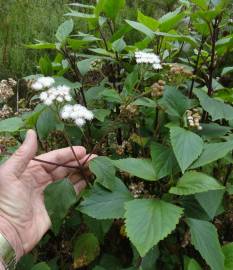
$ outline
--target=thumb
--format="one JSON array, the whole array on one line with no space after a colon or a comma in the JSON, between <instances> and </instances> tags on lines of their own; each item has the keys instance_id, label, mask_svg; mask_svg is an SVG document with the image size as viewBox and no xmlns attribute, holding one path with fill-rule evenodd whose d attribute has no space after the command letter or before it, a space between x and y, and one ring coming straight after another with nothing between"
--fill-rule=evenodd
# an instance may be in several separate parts
<instances>
[{"instance_id":1,"label":"thumb","mask_svg":"<svg viewBox=\"0 0 233 270\"><path fill-rule=\"evenodd\" d=\"M29 130L26 135L26 137L23 143L19 148L11 157L5 164L5 169L7 168L10 172L14 174L18 177L22 174L27 167L29 163L34 157L36 154L38 145L37 144L37 136L35 131L33 130Z\"/></svg>"}]
</instances>

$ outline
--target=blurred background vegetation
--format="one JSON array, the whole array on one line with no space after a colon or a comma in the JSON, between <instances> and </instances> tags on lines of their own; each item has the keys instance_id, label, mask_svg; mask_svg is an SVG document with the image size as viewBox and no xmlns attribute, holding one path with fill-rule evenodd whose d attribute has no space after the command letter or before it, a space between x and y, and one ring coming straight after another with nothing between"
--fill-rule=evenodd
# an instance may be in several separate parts
<instances>
[{"instance_id":1,"label":"blurred background vegetation","mask_svg":"<svg viewBox=\"0 0 233 270\"><path fill-rule=\"evenodd\" d=\"M59 24L65 20L64 14L68 8L66 4L77 2L82 3L95 4L96 0L79 0L77 1L67 0L0 0L0 15L1 19L0 28L0 79L9 77L20 78L24 76L32 74L36 71L36 64L40 55L40 52L33 50L25 49L24 44L34 43L35 39L45 41L54 41L54 35ZM173 9L177 0L126 0L127 2L128 8L123 11L123 16L129 18L135 18L137 13L137 9L139 9L148 15L156 17Z\"/></svg>"}]
</instances>

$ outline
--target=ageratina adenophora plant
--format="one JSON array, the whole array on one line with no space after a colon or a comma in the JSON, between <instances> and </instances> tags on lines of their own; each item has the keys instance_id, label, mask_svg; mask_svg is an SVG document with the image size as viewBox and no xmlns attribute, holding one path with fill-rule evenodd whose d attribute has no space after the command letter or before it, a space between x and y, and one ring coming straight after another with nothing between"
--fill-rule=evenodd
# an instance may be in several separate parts
<instances>
[{"instance_id":1,"label":"ageratina adenophora plant","mask_svg":"<svg viewBox=\"0 0 233 270\"><path fill-rule=\"evenodd\" d=\"M233 66L232 47L233 43L232 24L232 2L227 0L179 1L176 9L159 18L148 17L139 10L136 19L122 18L121 13L125 5L125 0L99 0L95 6L75 3L70 5L70 10L66 15L67 20L58 28L55 42L46 41L28 45L27 48L46 50L39 62L39 71L37 75L27 77L28 92L23 104L32 111L0 121L0 130L5 137L14 136L17 145L27 128L36 128L39 137L41 152L67 145L84 145L90 153L95 153L99 156L90 163L90 169L93 174L88 180L88 187L77 199L69 182L65 179L48 187L45 193L45 202L52 221L52 229L33 252L22 259L18 269L29 269L39 261L44 261L44 269L75 269L112 270L116 269L145 270L160 269L197 270L202 269L225 270L233 269L233 209L232 204L233 184L232 166L233 135L232 78Z\"/></svg>"}]
</instances>

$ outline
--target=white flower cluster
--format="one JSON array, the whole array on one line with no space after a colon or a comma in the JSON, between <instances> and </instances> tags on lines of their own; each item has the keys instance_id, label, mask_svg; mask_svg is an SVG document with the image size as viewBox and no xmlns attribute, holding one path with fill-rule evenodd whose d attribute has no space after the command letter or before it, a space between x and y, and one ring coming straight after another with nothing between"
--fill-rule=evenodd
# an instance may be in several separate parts
<instances>
[{"instance_id":1,"label":"white flower cluster","mask_svg":"<svg viewBox=\"0 0 233 270\"><path fill-rule=\"evenodd\" d=\"M32 87L32 89L39 91L45 89L43 88L48 88L52 86L55 82L55 80L51 77L41 77L39 78L33 83L31 87Z\"/></svg>"},{"instance_id":2,"label":"white flower cluster","mask_svg":"<svg viewBox=\"0 0 233 270\"><path fill-rule=\"evenodd\" d=\"M63 102L65 101L70 102L72 99L72 97L70 93L70 87L64 85L60 85L56 87L53 86L55 82L55 80L53 78L49 77L40 77L32 84L32 88L35 90L42 90L46 89L46 91L42 92L40 95L40 100L46 105L50 106L55 101L59 102Z\"/></svg>"},{"instance_id":3,"label":"white flower cluster","mask_svg":"<svg viewBox=\"0 0 233 270\"><path fill-rule=\"evenodd\" d=\"M43 101L45 105L51 106L54 101L62 102L66 101L69 102L73 99L72 98L70 94L70 89L69 87L64 85L59 85L61 86L53 87L50 88L46 91L41 93L40 96L41 101Z\"/></svg>"},{"instance_id":4,"label":"white flower cluster","mask_svg":"<svg viewBox=\"0 0 233 270\"><path fill-rule=\"evenodd\" d=\"M136 51L135 54L136 62L139 64L145 63L146 64L152 64L152 65L154 69L162 69L161 61L158 55L157 55L153 53L149 53L141 51Z\"/></svg>"},{"instance_id":5,"label":"white flower cluster","mask_svg":"<svg viewBox=\"0 0 233 270\"><path fill-rule=\"evenodd\" d=\"M90 121L93 120L94 116L94 114L89 110L85 107L79 104L74 104L76 105L65 105L61 111L60 116L65 120L73 120L78 127L83 127L81 126L85 125L86 121Z\"/></svg>"}]
</instances>

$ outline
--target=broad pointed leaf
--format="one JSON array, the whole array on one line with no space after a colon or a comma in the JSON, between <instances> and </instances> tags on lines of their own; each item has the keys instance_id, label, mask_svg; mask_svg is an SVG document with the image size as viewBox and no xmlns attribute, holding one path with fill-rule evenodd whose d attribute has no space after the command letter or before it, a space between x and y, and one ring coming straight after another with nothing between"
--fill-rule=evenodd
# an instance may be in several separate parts
<instances>
[{"instance_id":1,"label":"broad pointed leaf","mask_svg":"<svg viewBox=\"0 0 233 270\"><path fill-rule=\"evenodd\" d=\"M128 159L114 160L112 161L115 166L119 169L126 172L130 173L130 174L149 181L154 181L156 180L156 176L151 160L142 159L130 158L126 158Z\"/></svg>"},{"instance_id":2,"label":"broad pointed leaf","mask_svg":"<svg viewBox=\"0 0 233 270\"><path fill-rule=\"evenodd\" d=\"M156 35L155 34L151 29L144 25L144 24L133 21L127 20L125 21L133 28L141 32L151 38L152 38Z\"/></svg>"},{"instance_id":3,"label":"broad pointed leaf","mask_svg":"<svg viewBox=\"0 0 233 270\"><path fill-rule=\"evenodd\" d=\"M170 128L170 133L171 143L177 160L182 171L183 172L198 158L201 153L203 149L203 142L201 138L196 134L192 132L182 128L178 127L174 127Z\"/></svg>"},{"instance_id":4,"label":"broad pointed leaf","mask_svg":"<svg viewBox=\"0 0 233 270\"><path fill-rule=\"evenodd\" d=\"M162 240L176 228L177 223L178 223L183 211L183 209L172 204L165 202L161 200L145 199L137 199L139 200L134 200L125 204L126 211L125 215L126 221L126 230L127 234L131 241L135 246L139 253L142 257L146 255L148 251L160 241Z\"/></svg>"},{"instance_id":5,"label":"broad pointed leaf","mask_svg":"<svg viewBox=\"0 0 233 270\"><path fill-rule=\"evenodd\" d=\"M233 243L229 243L225 245L222 248L223 254L224 252L225 260L225 266L224 270L232 270L233 268Z\"/></svg>"},{"instance_id":6,"label":"broad pointed leaf","mask_svg":"<svg viewBox=\"0 0 233 270\"><path fill-rule=\"evenodd\" d=\"M199 89L195 89L194 92L195 94L198 98L203 109L208 112L211 116L213 121L220 120L220 119L231 120L233 119L233 107L220 101L210 97L203 91Z\"/></svg>"},{"instance_id":7,"label":"broad pointed leaf","mask_svg":"<svg viewBox=\"0 0 233 270\"><path fill-rule=\"evenodd\" d=\"M205 144L204 147L203 151L198 160L194 162L194 164L190 167L192 168L196 168L204 166L210 163L225 157L232 149L233 151L233 141L227 141L229 142L215 143L209 144Z\"/></svg>"},{"instance_id":8,"label":"broad pointed leaf","mask_svg":"<svg viewBox=\"0 0 233 270\"><path fill-rule=\"evenodd\" d=\"M194 244L195 249L199 251L201 255L205 260L212 270L224 270L224 256L219 242L218 237L217 231L214 225L206 221L199 220L195 219L187 219L187 222L190 228L191 234L191 239L193 246Z\"/></svg>"},{"instance_id":9,"label":"broad pointed leaf","mask_svg":"<svg viewBox=\"0 0 233 270\"><path fill-rule=\"evenodd\" d=\"M84 199L81 203L78 209L83 213L84 213L91 217L98 219L105 219L122 218L125 212L124 207L124 203L132 200L132 196L126 187L119 178L114 178L114 186L111 191L108 190L101 186L97 183L84 195Z\"/></svg>"},{"instance_id":10,"label":"broad pointed leaf","mask_svg":"<svg viewBox=\"0 0 233 270\"><path fill-rule=\"evenodd\" d=\"M68 20L61 24L58 29L56 34L56 38L61 42L62 42L70 35L73 30L74 26L73 20L71 19L69 20Z\"/></svg>"},{"instance_id":11,"label":"broad pointed leaf","mask_svg":"<svg viewBox=\"0 0 233 270\"><path fill-rule=\"evenodd\" d=\"M215 190L224 189L224 187L217 182L217 180L212 177L202 173L193 171L189 171L191 172L186 172L178 181L176 186L171 188L168 193L170 193L178 195L190 195L207 191L211 190Z\"/></svg>"}]
</instances>

